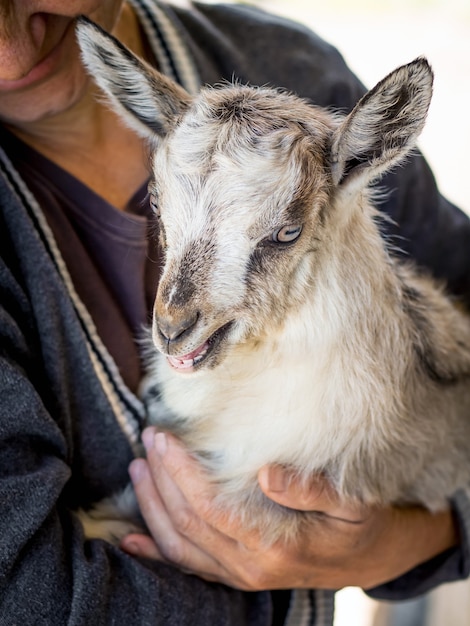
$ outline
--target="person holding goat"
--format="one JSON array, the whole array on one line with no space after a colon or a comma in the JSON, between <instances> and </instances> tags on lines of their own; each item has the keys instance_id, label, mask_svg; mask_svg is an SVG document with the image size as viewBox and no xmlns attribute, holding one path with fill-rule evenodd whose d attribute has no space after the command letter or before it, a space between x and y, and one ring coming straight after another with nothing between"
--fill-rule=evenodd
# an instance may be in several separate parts
<instances>
[{"instance_id":1,"label":"person holding goat","mask_svg":"<svg viewBox=\"0 0 470 626\"><path fill-rule=\"evenodd\" d=\"M262 468L258 480L267 497L288 507L319 512L314 529L294 544L265 549L258 537L235 521L213 518L210 489L201 472L174 438L147 430L143 435L149 462L134 461L130 469L145 518L158 520L158 538L131 536L120 545L85 538L77 510L89 507L127 484L127 467L138 452L140 435L146 416L138 391L144 367L138 341L142 326L149 323L160 264L146 193L148 175L144 142L108 110L82 66L75 37L75 18L83 13L193 94L203 85L234 77L242 83L271 84L293 91L319 105L350 111L364 90L334 49L303 28L249 7L200 5L182 9L149 0L74 0L66 4L57 0L11 1L0 8L1 217L2 221L1 288L0 434L2 442L0 494L2 503L0 605L2 617L10 623L268 624L283 619L288 607L311 614L311 623L327 624L332 615L322 590L354 584L382 598L405 598L468 574L468 499L465 490L456 494L449 509L434 516L417 507L403 509L344 506L320 475L309 485L298 484L276 466ZM404 252L447 283L456 297L470 303L469 220L437 193L432 175L420 154L384 181L391 192L381 208L395 221L386 224L388 238L399 235ZM279 595L273 589L294 590Z\"/></svg>"}]
</instances>

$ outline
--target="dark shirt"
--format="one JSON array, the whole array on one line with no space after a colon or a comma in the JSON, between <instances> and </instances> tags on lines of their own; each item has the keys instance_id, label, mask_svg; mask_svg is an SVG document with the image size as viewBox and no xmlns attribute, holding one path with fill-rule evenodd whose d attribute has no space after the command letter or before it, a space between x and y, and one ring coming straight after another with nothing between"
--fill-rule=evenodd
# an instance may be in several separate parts
<instances>
[{"instance_id":1,"label":"dark shirt","mask_svg":"<svg viewBox=\"0 0 470 626\"><path fill-rule=\"evenodd\" d=\"M146 184L132 196L123 211L117 209L73 176L7 131L0 130L0 141L10 155L14 164L40 204L65 262L75 289L91 316L101 339L116 363L123 379L131 390L136 392L142 372L139 344L144 328L148 327L158 278L158 253L151 210L148 199Z\"/></svg>"}]
</instances>

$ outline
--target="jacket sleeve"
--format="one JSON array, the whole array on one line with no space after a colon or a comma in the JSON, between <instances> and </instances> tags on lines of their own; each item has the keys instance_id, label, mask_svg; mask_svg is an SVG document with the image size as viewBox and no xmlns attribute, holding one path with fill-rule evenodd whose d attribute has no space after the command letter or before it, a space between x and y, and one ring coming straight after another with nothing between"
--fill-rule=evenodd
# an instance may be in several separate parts
<instances>
[{"instance_id":1,"label":"jacket sleeve","mask_svg":"<svg viewBox=\"0 0 470 626\"><path fill-rule=\"evenodd\" d=\"M124 444L127 440L113 422L110 408L97 391L100 386L90 368L85 341L74 341L70 334L73 311L54 270L37 230L25 225L24 208L0 180L0 336L0 624L61 626L65 625L160 624L180 626L196 624L266 625L270 608L266 594L246 594L188 576L164 564L140 562L104 541L84 539L81 525L73 511L73 503L83 501L86 488L97 491L112 475L103 459L118 456L126 473L128 458ZM76 333L82 332L76 323Z\"/></svg>"},{"instance_id":2,"label":"jacket sleeve","mask_svg":"<svg viewBox=\"0 0 470 626\"><path fill-rule=\"evenodd\" d=\"M387 600L392 601L410 599L428 592L439 585L465 579L470 575L470 487L457 491L452 501L452 506L457 526L459 530L460 545L441 554L413 569L397 579L367 591L367 594L379 600Z\"/></svg>"}]
</instances>

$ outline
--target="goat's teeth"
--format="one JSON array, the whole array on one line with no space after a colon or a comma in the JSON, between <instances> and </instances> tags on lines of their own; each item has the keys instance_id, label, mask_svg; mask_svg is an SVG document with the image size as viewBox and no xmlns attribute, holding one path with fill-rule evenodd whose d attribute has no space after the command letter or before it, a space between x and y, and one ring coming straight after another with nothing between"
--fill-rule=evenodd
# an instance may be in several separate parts
<instances>
[{"instance_id":1,"label":"goat's teeth","mask_svg":"<svg viewBox=\"0 0 470 626\"><path fill-rule=\"evenodd\" d=\"M196 360L192 359L183 359L175 357L168 356L167 359L169 363L173 368L178 369L191 369L194 365Z\"/></svg>"},{"instance_id":2,"label":"goat's teeth","mask_svg":"<svg viewBox=\"0 0 470 626\"><path fill-rule=\"evenodd\" d=\"M195 365L199 363L204 359L207 354L209 350L209 345L207 342L201 346L197 349L187 355L179 357L175 357L170 355L167 356L167 360L171 367L181 370L184 369L191 369Z\"/></svg>"}]
</instances>

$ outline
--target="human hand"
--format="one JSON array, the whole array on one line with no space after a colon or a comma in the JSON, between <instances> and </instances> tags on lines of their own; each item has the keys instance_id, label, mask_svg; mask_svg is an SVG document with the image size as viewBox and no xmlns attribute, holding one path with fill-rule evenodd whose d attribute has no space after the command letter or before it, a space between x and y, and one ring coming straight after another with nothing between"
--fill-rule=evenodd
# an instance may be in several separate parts
<instances>
[{"instance_id":1,"label":"human hand","mask_svg":"<svg viewBox=\"0 0 470 626\"><path fill-rule=\"evenodd\" d=\"M418 507L382 509L342 503L326 480L318 476L307 486L294 479L279 466L263 467L259 474L260 487L267 496L282 505L301 510L319 512L304 533L289 543L279 542L267 548L258 532L244 528L236 518L231 518L213 506L215 489L197 463L174 437L148 429L143 435L148 459L138 459L131 464L130 472L142 512L152 537L132 534L123 539L121 547L131 554L166 561L207 580L220 582L239 589L250 590L285 588L339 588L350 585L371 588L398 576L456 543L457 539L451 515L448 511L434 515Z\"/></svg>"}]
</instances>

